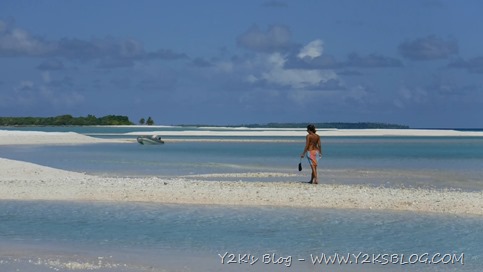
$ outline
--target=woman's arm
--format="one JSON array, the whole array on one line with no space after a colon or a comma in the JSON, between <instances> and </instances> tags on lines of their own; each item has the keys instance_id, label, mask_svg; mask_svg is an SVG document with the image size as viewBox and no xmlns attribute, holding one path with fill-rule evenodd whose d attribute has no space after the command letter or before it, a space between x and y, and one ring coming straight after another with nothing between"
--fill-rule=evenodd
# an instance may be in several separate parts
<instances>
[{"instance_id":1,"label":"woman's arm","mask_svg":"<svg viewBox=\"0 0 483 272\"><path fill-rule=\"evenodd\" d=\"M308 150L309 146L309 135L307 135L306 138L306 142L304 150L302 154L301 153L301 158L303 158Z\"/></svg>"},{"instance_id":2,"label":"woman's arm","mask_svg":"<svg viewBox=\"0 0 483 272\"><path fill-rule=\"evenodd\" d=\"M318 142L317 143L320 156L322 155L322 148L321 144L320 135L318 138Z\"/></svg>"}]
</instances>

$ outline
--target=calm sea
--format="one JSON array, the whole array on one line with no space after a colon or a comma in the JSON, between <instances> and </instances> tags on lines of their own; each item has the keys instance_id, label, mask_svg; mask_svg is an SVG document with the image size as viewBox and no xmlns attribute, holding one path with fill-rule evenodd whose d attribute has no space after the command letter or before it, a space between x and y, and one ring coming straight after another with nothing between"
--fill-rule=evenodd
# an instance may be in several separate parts
<instances>
[{"instance_id":1,"label":"calm sea","mask_svg":"<svg viewBox=\"0 0 483 272\"><path fill-rule=\"evenodd\" d=\"M303 159L304 172L298 173L297 168L304 145L303 132L301 137L270 137L207 136L203 137L169 136L163 137L167 144L156 146L145 146L135 143L129 144L105 144L50 146L0 146L0 157L26 161L62 169L85 172L98 175L149 176L170 177L189 176L193 178L203 179L256 181L307 181L310 167ZM483 137L322 137L324 157L320 163L319 171L321 182L335 184L367 184L379 186L454 188L465 190L483 190ZM97 137L114 137L133 139L137 136L128 133L144 133L154 128L61 127L61 128L42 127L37 129L44 131L72 131ZM159 127L155 129L159 134L184 131L242 131L242 129ZM205 142L201 141L181 142L170 141L180 138L207 139L253 140L248 142ZM255 178L246 175L240 179L233 173L280 173L276 177L259 175ZM33 128L22 128L28 130Z\"/></svg>"},{"instance_id":2,"label":"calm sea","mask_svg":"<svg viewBox=\"0 0 483 272\"><path fill-rule=\"evenodd\" d=\"M238 207L148 204L140 203L92 203L28 201L0 201L0 271L273 271L481 271L483 264L483 218L398 212L379 212L359 210L304 209L268 207ZM198 179L219 180L306 181L310 173L306 162L301 173L296 170L304 143L303 137L252 137L253 142L169 142L177 136L164 137L167 143L159 146L143 146L136 143L54 146L16 146L0 147L0 157L22 160L58 168L110 176L140 176L153 175L163 177L191 176ZM339 184L365 184L377 186L454 188L464 190L483 190L483 137L323 137L324 157L320 164L321 182ZM125 133L133 132L131 128L102 128L64 128L64 129L98 137L136 138ZM353 264L322 264L313 258L348 256ZM235 173L266 173L281 173L279 177L236 177ZM166 127L155 130L176 131L187 129ZM59 128L41 128L36 130L59 131ZM216 137L223 139L234 137Z\"/></svg>"}]
</instances>

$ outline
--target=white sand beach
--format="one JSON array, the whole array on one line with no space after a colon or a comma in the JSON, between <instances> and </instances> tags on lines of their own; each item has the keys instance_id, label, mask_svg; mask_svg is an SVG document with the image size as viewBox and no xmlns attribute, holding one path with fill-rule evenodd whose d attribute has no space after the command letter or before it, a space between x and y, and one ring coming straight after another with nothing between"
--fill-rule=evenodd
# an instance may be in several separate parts
<instances>
[{"instance_id":1,"label":"white sand beach","mask_svg":"<svg viewBox=\"0 0 483 272\"><path fill-rule=\"evenodd\" d=\"M302 142L307 132L303 129L263 129L237 128L229 131L221 130L206 130L208 131L195 130L187 128L186 130L174 131L150 131L130 132L123 135L128 136L132 136L132 138L123 139L117 138L102 138L92 137L72 132L56 132L28 131L0 130L0 145L33 145L37 144L56 145L82 144L99 143L131 143L136 141L135 138L140 135L160 135L164 137L168 137L165 141L173 142L194 141L217 142L228 142L233 141L240 142L247 141L251 142L256 141L260 142L269 141L273 142L273 140L262 139L265 137L281 136L290 137L300 137ZM349 129L345 130L333 129L321 129L317 132L321 137L346 136L397 136L442 137L483 137L483 132L477 131L435 130L401 129ZM181 138L184 137L194 137L225 137L229 136L238 137L260 137L260 139L252 139L190 138ZM295 141L293 140L278 140L281 141ZM171 136L175 136L177 138L169 138Z\"/></svg>"},{"instance_id":2,"label":"white sand beach","mask_svg":"<svg viewBox=\"0 0 483 272\"><path fill-rule=\"evenodd\" d=\"M78 201L120 201L201 204L234 205L266 205L300 207L358 209L428 212L462 215L483 215L483 191L473 192L466 192L451 190L392 188L384 188L356 185L332 185L324 184L314 185L297 182L237 182L196 180L196 177L161 178L155 177L136 178L118 177L101 177L51 168L30 163L0 158L0 200L55 200ZM77 144L121 141L99 139L72 133L21 132L0 131L0 145L33 144Z\"/></svg>"},{"instance_id":3,"label":"white sand beach","mask_svg":"<svg viewBox=\"0 0 483 272\"><path fill-rule=\"evenodd\" d=\"M475 131L440 130L418 129L318 129L317 132L321 137L328 136L410 136L433 137L452 137L456 136L461 137L474 137L476 136L483 137L483 132ZM251 137L255 136L260 137L282 136L291 137L305 137L306 133L306 129L261 129L239 128L239 129L228 131L217 129L219 130L208 130L204 131L187 129L178 131L144 131L140 133L136 132L128 133L125 135L152 135L175 136L221 136L225 137L229 136L240 137Z\"/></svg>"},{"instance_id":4,"label":"white sand beach","mask_svg":"<svg viewBox=\"0 0 483 272\"><path fill-rule=\"evenodd\" d=\"M118 139L104 139L86 136L78 133L70 132L53 132L31 131L22 131L4 130L0 130L0 145L34 145L39 144L54 145L77 144L104 143L117 143L126 142L126 140Z\"/></svg>"}]
</instances>

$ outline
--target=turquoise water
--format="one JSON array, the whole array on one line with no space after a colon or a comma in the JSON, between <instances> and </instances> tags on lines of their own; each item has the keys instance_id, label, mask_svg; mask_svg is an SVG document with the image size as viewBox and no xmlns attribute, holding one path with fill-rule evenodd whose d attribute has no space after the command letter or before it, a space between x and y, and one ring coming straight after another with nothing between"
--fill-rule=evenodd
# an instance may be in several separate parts
<instances>
[{"instance_id":1,"label":"turquoise water","mask_svg":"<svg viewBox=\"0 0 483 272\"><path fill-rule=\"evenodd\" d=\"M129 270L140 271L147 267L163 268L169 261L167 254L174 252L178 262L170 264L172 271L177 271L185 265L181 261L200 254L207 263L191 264L190 271L227 271L228 265L222 263L218 254L250 254L258 257L268 254L293 257L291 268L308 269L302 271L326 271L321 264L310 265L310 256L323 254L404 254L408 257L412 254L456 254L459 258L463 253L464 259L454 264L397 264L331 265L327 267L349 269L343 271L358 271L368 266L369 271L382 268L389 271L435 271L475 271L483 265L483 219L463 217L347 210L274 208L270 207L257 208L208 206L143 204L76 203L54 202L22 202L0 201L0 242L7 245L42 245L48 248L62 248L65 256L57 257L65 261L81 258L86 251L97 256L110 256L111 260L129 265L139 260L128 255L142 256L142 266ZM263 271L267 266L260 263L252 266L245 264L237 264L234 271ZM280 265L271 265L277 271L294 271ZM303 257L307 261L297 261ZM16 265L23 264L19 260Z\"/></svg>"},{"instance_id":2,"label":"turquoise water","mask_svg":"<svg viewBox=\"0 0 483 272\"><path fill-rule=\"evenodd\" d=\"M282 174L281 177L244 178L243 181L305 181L308 177L309 165L304 161L304 172L298 173L297 167L304 144L304 137L250 137L251 142L169 142L180 137L170 136L164 138L168 144L157 146L144 146L136 143L128 144L106 144L51 146L0 146L0 156L68 170L85 172L100 175L148 176L174 177L190 175L200 179L211 179L196 175L216 174L218 180L236 180L221 174L232 173L273 172ZM342 184L367 184L379 186L455 188L465 190L483 190L483 137L322 137L324 158L320 161L319 174L323 183ZM135 136L126 133L153 131L167 131L196 130L196 128L181 128L177 127L159 128L138 128L68 127L57 130L78 132L99 137L119 137L135 139ZM222 139L246 139L246 137L216 137ZM49 132L57 128L38 128ZM191 137L199 139L215 137ZM230 129L237 132L241 129ZM218 130L231 131L219 128Z\"/></svg>"},{"instance_id":3,"label":"turquoise water","mask_svg":"<svg viewBox=\"0 0 483 272\"><path fill-rule=\"evenodd\" d=\"M301 209L269 207L252 207L173 205L130 203L92 203L29 201L0 201L0 271L152 271L481 271L483 264L483 218L398 212L381 212L358 210ZM309 175L307 163L302 172L296 171L304 141L296 137L262 137L274 142L257 141L258 137L250 137L255 142L173 142L160 146L144 146L137 144L101 144L54 146L0 146L0 157L22 160L58 168L110 176L139 176L152 175L169 178L190 175L198 179L217 180L305 181ZM321 182L337 184L366 184L380 186L454 188L464 190L483 190L483 137L323 137L324 157L320 163ZM310 256L323 254L360 254L371 256L382 254L405 254L406 258L415 254L432 256L438 253L464 255L464 264L376 264L330 265L310 264ZM226 254L246 254L260 258L266 254L275 254L280 257L293 256L291 267L286 267L286 263L265 265L260 261L253 265L245 264L222 264L220 255ZM123 133L132 132L131 128L62 128L100 137L135 137ZM241 178L223 177L223 173L273 172L287 175L279 177ZM215 174L215 178L200 176L204 174ZM183 128L159 128L169 131ZM46 131L55 131L55 128L42 128ZM73 264L85 264L76 268Z\"/></svg>"}]
</instances>

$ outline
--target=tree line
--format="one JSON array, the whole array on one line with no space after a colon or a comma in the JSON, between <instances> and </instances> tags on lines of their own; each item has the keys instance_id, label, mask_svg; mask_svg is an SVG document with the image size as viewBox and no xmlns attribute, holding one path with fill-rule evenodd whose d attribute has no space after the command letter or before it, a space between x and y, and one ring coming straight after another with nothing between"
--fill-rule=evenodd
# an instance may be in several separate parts
<instances>
[{"instance_id":1,"label":"tree line","mask_svg":"<svg viewBox=\"0 0 483 272\"><path fill-rule=\"evenodd\" d=\"M0 126L83 126L106 125L134 125L127 116L115 115L108 115L99 118L93 115L88 115L85 117L74 117L70 114L53 117L0 117ZM315 126L320 129L326 128L347 129L408 129L410 126L403 125L372 122L360 122L356 123L338 122L327 122L325 123L314 123ZM245 124L233 126L225 125L225 127L240 127L240 126L252 128L305 128L308 123L269 123L265 124ZM139 124L154 125L154 121L150 116L146 119L142 118L139 120ZM213 125L188 125L184 124L183 126L215 126Z\"/></svg>"},{"instance_id":2,"label":"tree line","mask_svg":"<svg viewBox=\"0 0 483 272\"><path fill-rule=\"evenodd\" d=\"M93 115L88 115L85 117L74 117L68 114L54 117L0 117L0 126L81 126L104 125L134 125L127 116L115 115L109 115L101 117L97 117Z\"/></svg>"},{"instance_id":3,"label":"tree line","mask_svg":"<svg viewBox=\"0 0 483 272\"><path fill-rule=\"evenodd\" d=\"M154 125L154 120L150 117L149 116L147 120L146 120L143 118L140 119L139 122L140 125Z\"/></svg>"}]
</instances>

